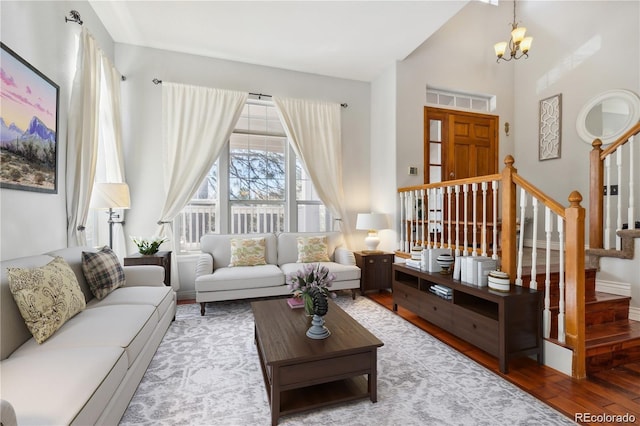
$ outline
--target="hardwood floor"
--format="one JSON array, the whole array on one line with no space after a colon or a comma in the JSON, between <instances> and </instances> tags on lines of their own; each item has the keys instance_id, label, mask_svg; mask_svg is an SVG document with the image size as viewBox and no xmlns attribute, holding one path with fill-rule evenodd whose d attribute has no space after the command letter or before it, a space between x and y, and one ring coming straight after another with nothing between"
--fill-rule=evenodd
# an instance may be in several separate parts
<instances>
[{"instance_id":1,"label":"hardwood floor","mask_svg":"<svg viewBox=\"0 0 640 426\"><path fill-rule=\"evenodd\" d=\"M399 306L398 315L454 348L567 416L581 424L597 425L630 424L640 424L640 362L629 364L609 370L596 373L583 380L576 380L546 366L539 366L534 359L522 358L511 361L508 374L502 374L499 370L497 358L465 342ZM367 296L381 305L391 310L393 302L391 293L384 291L377 293L368 293ZM594 417L603 415L624 416L635 417L634 421L612 418L607 421L584 421L587 415ZM585 413L580 421L579 413Z\"/></svg>"}]
</instances>

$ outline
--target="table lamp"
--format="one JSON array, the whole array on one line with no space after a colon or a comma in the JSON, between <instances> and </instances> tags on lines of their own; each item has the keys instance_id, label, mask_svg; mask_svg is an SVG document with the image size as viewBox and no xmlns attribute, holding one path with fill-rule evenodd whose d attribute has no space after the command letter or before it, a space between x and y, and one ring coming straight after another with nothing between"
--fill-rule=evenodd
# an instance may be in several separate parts
<instances>
[{"instance_id":1,"label":"table lamp","mask_svg":"<svg viewBox=\"0 0 640 426\"><path fill-rule=\"evenodd\" d=\"M378 229L379 230L388 228L388 219L386 214L378 213L359 213L357 216L356 229L361 230L368 230L368 235L365 239L366 252L378 252L377 248L379 244L380 240L377 234Z\"/></svg>"},{"instance_id":2,"label":"table lamp","mask_svg":"<svg viewBox=\"0 0 640 426\"><path fill-rule=\"evenodd\" d=\"M90 208L97 209L108 209L109 239L109 247L113 249L113 209L130 209L130 197L129 188L126 183L95 183L93 187L92 195L90 204Z\"/></svg>"}]
</instances>

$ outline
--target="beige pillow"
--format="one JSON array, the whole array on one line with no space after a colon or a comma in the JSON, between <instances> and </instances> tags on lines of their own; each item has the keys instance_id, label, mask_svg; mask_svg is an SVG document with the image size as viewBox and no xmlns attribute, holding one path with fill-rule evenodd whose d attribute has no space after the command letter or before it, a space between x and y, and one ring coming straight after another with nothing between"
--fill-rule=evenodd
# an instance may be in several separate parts
<instances>
[{"instance_id":1,"label":"beige pillow","mask_svg":"<svg viewBox=\"0 0 640 426\"><path fill-rule=\"evenodd\" d=\"M56 257L53 261L42 267L32 269L12 268L7 268L10 290L28 328L37 342L42 343L47 339L68 320L86 308L85 299L74 273L68 264L60 257Z\"/></svg>"},{"instance_id":2,"label":"beige pillow","mask_svg":"<svg viewBox=\"0 0 640 426\"><path fill-rule=\"evenodd\" d=\"M314 236L310 237L297 237L297 242L298 256L297 263L323 262L329 262L330 260L328 255L327 240L326 236Z\"/></svg>"},{"instance_id":3,"label":"beige pillow","mask_svg":"<svg viewBox=\"0 0 640 426\"><path fill-rule=\"evenodd\" d=\"M264 237L258 237L256 238L233 238L230 240L231 246L231 257L229 267L239 266L251 266L264 265L266 264L265 255L265 248L266 246Z\"/></svg>"}]
</instances>

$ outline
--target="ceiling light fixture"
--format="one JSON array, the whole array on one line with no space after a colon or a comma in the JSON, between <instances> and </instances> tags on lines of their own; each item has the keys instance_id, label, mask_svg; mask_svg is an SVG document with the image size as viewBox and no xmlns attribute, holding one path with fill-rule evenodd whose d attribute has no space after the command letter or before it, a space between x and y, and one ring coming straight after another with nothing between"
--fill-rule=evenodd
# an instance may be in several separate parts
<instances>
[{"instance_id":1,"label":"ceiling light fixture","mask_svg":"<svg viewBox=\"0 0 640 426\"><path fill-rule=\"evenodd\" d=\"M494 45L495 53L497 57L497 63L501 60L508 61L512 59L519 59L523 57L528 58L528 52L531 46L533 38L531 37L525 37L526 29L525 27L518 27L518 23L516 19L516 1L514 0L513 5L513 21L511 24L512 28L510 42L499 42ZM508 47L509 49L509 57L505 56Z\"/></svg>"}]
</instances>

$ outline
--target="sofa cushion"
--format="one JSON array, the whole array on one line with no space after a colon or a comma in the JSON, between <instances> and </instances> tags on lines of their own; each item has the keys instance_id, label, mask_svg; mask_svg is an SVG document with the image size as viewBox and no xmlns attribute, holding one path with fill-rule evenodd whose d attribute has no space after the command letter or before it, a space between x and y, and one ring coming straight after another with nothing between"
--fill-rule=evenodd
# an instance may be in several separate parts
<instances>
[{"instance_id":1,"label":"sofa cushion","mask_svg":"<svg viewBox=\"0 0 640 426\"><path fill-rule=\"evenodd\" d=\"M275 265L268 264L249 267L217 268L213 274L205 275L197 277L195 281L196 292L244 289L279 286L285 283L283 272Z\"/></svg>"},{"instance_id":2,"label":"sofa cushion","mask_svg":"<svg viewBox=\"0 0 640 426\"><path fill-rule=\"evenodd\" d=\"M327 240L326 236L315 236L303 237L299 236L297 239L297 247L298 255L297 262L303 263L320 262L330 262L327 251Z\"/></svg>"},{"instance_id":3,"label":"sofa cushion","mask_svg":"<svg viewBox=\"0 0 640 426\"><path fill-rule=\"evenodd\" d=\"M157 309L159 318L162 318L171 305L174 298L175 292L169 287L163 285L162 287L125 287L117 289L101 300L93 299L87 304L87 308L99 307L113 305L149 305L153 306Z\"/></svg>"},{"instance_id":4,"label":"sofa cushion","mask_svg":"<svg viewBox=\"0 0 640 426\"><path fill-rule=\"evenodd\" d=\"M30 356L40 351L63 348L105 346L112 346L122 348L126 352L129 366L133 363L150 337L159 320L154 305L110 305L90 308L86 309L80 314L68 321L55 335L39 346L32 339L13 352L12 357L23 356Z\"/></svg>"},{"instance_id":5,"label":"sofa cushion","mask_svg":"<svg viewBox=\"0 0 640 426\"><path fill-rule=\"evenodd\" d=\"M229 267L240 266L251 266L264 265L266 264L265 255L265 241L264 237L259 237L255 238L232 238L230 241L230 260Z\"/></svg>"},{"instance_id":6,"label":"sofa cushion","mask_svg":"<svg viewBox=\"0 0 640 426\"><path fill-rule=\"evenodd\" d=\"M298 260L297 239L299 237L322 236L327 236L327 251L330 261L334 261L334 254L336 247L345 246L343 235L339 232L335 231L329 232L299 232L295 233L291 232L285 232L278 235L278 243L277 241L278 255L277 264L281 265L289 263L294 263Z\"/></svg>"},{"instance_id":7,"label":"sofa cushion","mask_svg":"<svg viewBox=\"0 0 640 426\"><path fill-rule=\"evenodd\" d=\"M75 275L67 263L61 257L57 257L45 266L30 269L16 268L8 268L7 272L9 279L10 290L28 329L39 344L44 342L51 336L67 321L85 308L84 296L80 288Z\"/></svg>"},{"instance_id":8,"label":"sofa cushion","mask_svg":"<svg viewBox=\"0 0 640 426\"><path fill-rule=\"evenodd\" d=\"M354 265L344 265L333 262L319 262L320 265L328 268L331 273L335 274L336 277L334 282L355 280L360 280L361 269ZM298 270L302 270L305 264L297 263L288 263L280 266L285 275L296 274Z\"/></svg>"},{"instance_id":9,"label":"sofa cushion","mask_svg":"<svg viewBox=\"0 0 640 426\"><path fill-rule=\"evenodd\" d=\"M230 239L240 237L236 234L208 234L201 237L201 252L208 253L212 256L214 269L226 267L230 264L231 252L231 248ZM267 264L277 265L278 256L277 243L275 234L271 233L266 233L262 234L251 234L252 239L262 237L265 239L265 259Z\"/></svg>"},{"instance_id":10,"label":"sofa cushion","mask_svg":"<svg viewBox=\"0 0 640 426\"><path fill-rule=\"evenodd\" d=\"M124 285L125 281L125 276L124 271L116 254L109 248L105 246L98 252L82 252L82 270L92 292L96 298L101 299L114 290Z\"/></svg>"},{"instance_id":11,"label":"sofa cushion","mask_svg":"<svg viewBox=\"0 0 640 426\"><path fill-rule=\"evenodd\" d=\"M127 360L123 349L118 347L98 346L94 347L61 348L45 351L36 351L28 356L11 356L0 363L1 384L0 391L2 398L8 400L14 407L19 425L67 425L75 421L78 424L95 424L101 411L101 407L105 406L127 373Z\"/></svg>"}]
</instances>

